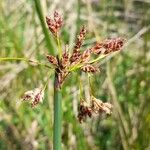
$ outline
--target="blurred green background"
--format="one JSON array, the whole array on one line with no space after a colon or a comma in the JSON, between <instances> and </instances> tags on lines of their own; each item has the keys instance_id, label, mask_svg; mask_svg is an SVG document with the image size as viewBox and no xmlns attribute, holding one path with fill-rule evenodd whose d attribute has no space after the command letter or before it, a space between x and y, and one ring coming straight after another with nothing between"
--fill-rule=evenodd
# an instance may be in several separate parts
<instances>
[{"instance_id":1,"label":"blurred green background","mask_svg":"<svg viewBox=\"0 0 150 150\"><path fill-rule=\"evenodd\" d=\"M150 0L40 0L0 0L0 57L26 57L48 63L45 58L45 54L55 51L56 46L47 29L42 17L51 14L57 9L64 17L64 27L62 31L62 44L68 43L70 50L73 46L77 33L82 25L86 25L88 29L88 34L83 47L84 48L90 47L95 41L111 37L123 37L127 39L124 49L118 54L110 56L99 63L102 72L92 77L92 83L96 97L113 104L113 113L111 117L104 119L97 117L88 120L84 123L80 124L77 119L77 113L79 98L79 89L78 82L82 77L82 80L85 97L88 97L88 85L85 74L74 73L67 80L62 91L63 97L63 115L62 150L150 150L150 57ZM44 102L35 108L33 110L28 103L21 103L20 98L25 91L33 89L42 85L46 82L48 70L50 69L37 66L31 66L24 62L16 61L0 61L0 150L17 150L52 149L53 103L53 74L49 82L45 95Z\"/></svg>"}]
</instances>

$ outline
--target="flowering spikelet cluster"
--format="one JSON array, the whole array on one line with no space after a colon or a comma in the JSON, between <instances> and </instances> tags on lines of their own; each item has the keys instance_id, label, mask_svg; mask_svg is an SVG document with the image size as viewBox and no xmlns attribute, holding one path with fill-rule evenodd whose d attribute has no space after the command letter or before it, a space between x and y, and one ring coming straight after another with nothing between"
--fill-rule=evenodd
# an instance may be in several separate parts
<instances>
[{"instance_id":1,"label":"flowering spikelet cluster","mask_svg":"<svg viewBox=\"0 0 150 150\"><path fill-rule=\"evenodd\" d=\"M69 74L73 71L77 69L81 69L81 71L89 73L94 73L98 71L99 69L94 66L92 62L92 55L95 54L96 54L97 57L99 57L103 54L104 55L110 54L109 53L117 51L121 49L124 43L124 39L123 38L119 38L107 39L101 42L96 43L94 46L88 49L86 49L83 51L81 51L81 48L83 44L87 31L85 27L86 26L83 26L80 31L77 37L76 42L73 48L72 53L69 53L67 45L65 48L64 53L63 51L61 57L51 56L53 55L47 55L47 58L50 63L54 66L58 77L57 84L57 88L61 88L64 81ZM51 32L55 35L57 34L61 27L63 21L60 15L55 10L54 15L54 20L48 17L46 17L46 21L49 28Z\"/></svg>"},{"instance_id":2,"label":"flowering spikelet cluster","mask_svg":"<svg viewBox=\"0 0 150 150\"><path fill-rule=\"evenodd\" d=\"M90 48L83 50L81 50L87 31L84 25L77 36L75 44L72 50L70 51L69 52L68 45L65 46L64 51L62 48L60 39L59 34L59 32L63 24L63 20L60 14L56 11L55 11L53 15L53 19L50 17L46 17L46 22L50 32L52 33L55 38L57 42L58 51L58 55L56 56L50 55L46 55L48 62L52 65L55 70L55 90L57 87L57 90L61 88L64 82L67 77L71 72L76 70L79 69L83 72L87 73L91 73L93 74L99 71L99 68L95 67L93 63L96 63L102 58L113 52L120 51L123 46L125 42L125 38L118 38L106 39L102 41L100 41L96 43ZM93 96L91 96L90 103L87 102L83 99L80 101L78 115L78 119L80 123L81 123L86 120L87 117L92 117L92 115L97 114L101 115L102 114L110 115L112 112L112 106L111 104L107 102L105 103L98 99L97 99ZM45 84L44 88L37 88L33 90L25 92L23 96L22 97L23 101L27 101L31 103L31 107L33 107L43 101L44 93L47 84Z\"/></svg>"},{"instance_id":3,"label":"flowering spikelet cluster","mask_svg":"<svg viewBox=\"0 0 150 150\"><path fill-rule=\"evenodd\" d=\"M95 44L90 48L83 50L81 50L87 31L84 25L77 36L75 44L72 50L70 51L69 52L68 45L65 46L64 50L62 50L61 41L60 42L59 32L63 24L63 20L60 14L56 11L55 11L53 15L53 18L49 17L46 17L46 22L50 32L52 33L55 38L57 42L58 50L59 54L56 56L50 55L46 55L48 62L54 67L57 78L55 86L59 89L61 88L65 80L70 73L78 69L86 73L91 73L93 74L99 71L99 68L95 67L93 63L99 62L97 61L101 59L101 56L106 56L112 52L115 52L120 50L123 46L125 41L124 39L119 37L119 38L108 39L98 42ZM92 98L90 106L88 103L83 100L81 101L80 106L79 113L78 117L80 122L86 118L87 116L91 117L93 113L93 112L98 113L106 112L104 113L109 114L111 113L111 104L107 103L103 103L103 102L94 98ZM44 90L43 90L39 88L32 90L25 93L22 98L25 101L30 101L32 107L36 106L37 104L43 100L44 94Z\"/></svg>"},{"instance_id":4,"label":"flowering spikelet cluster","mask_svg":"<svg viewBox=\"0 0 150 150\"><path fill-rule=\"evenodd\" d=\"M78 119L80 123L84 120L85 121L87 117L90 117L91 119L92 113L92 109L88 103L84 100L81 100L80 102L78 115Z\"/></svg>"},{"instance_id":5,"label":"flowering spikelet cluster","mask_svg":"<svg viewBox=\"0 0 150 150\"><path fill-rule=\"evenodd\" d=\"M82 54L81 55L80 49L84 41L86 33L87 32L84 26L83 26L80 31L79 36L78 34L77 39L74 47L73 52L70 58L70 62L73 63L77 62L80 58Z\"/></svg>"},{"instance_id":6,"label":"flowering spikelet cluster","mask_svg":"<svg viewBox=\"0 0 150 150\"><path fill-rule=\"evenodd\" d=\"M57 58L51 55L47 55L47 58L49 62L55 66L58 66L58 63Z\"/></svg>"},{"instance_id":7,"label":"flowering spikelet cluster","mask_svg":"<svg viewBox=\"0 0 150 150\"><path fill-rule=\"evenodd\" d=\"M37 105L39 103L43 101L44 95L44 91L42 89L38 88L36 88L36 89L25 92L23 96L22 95L22 100L25 101L30 101L31 103L31 107L33 107Z\"/></svg>"},{"instance_id":8,"label":"flowering spikelet cluster","mask_svg":"<svg viewBox=\"0 0 150 150\"><path fill-rule=\"evenodd\" d=\"M59 31L63 24L63 19L62 18L56 10L54 13L53 20L52 18L47 16L46 19L46 21L50 31L51 31L54 36L57 36Z\"/></svg>"},{"instance_id":9,"label":"flowering spikelet cluster","mask_svg":"<svg viewBox=\"0 0 150 150\"><path fill-rule=\"evenodd\" d=\"M57 57L51 55L47 55L47 58L50 63L54 66L58 77L58 80L56 81L57 83L56 82L57 87L55 88L61 88L63 82L67 76L70 72L69 69L70 63L69 58L69 54L67 50L67 45L62 55L61 59L60 59Z\"/></svg>"},{"instance_id":10,"label":"flowering spikelet cluster","mask_svg":"<svg viewBox=\"0 0 150 150\"><path fill-rule=\"evenodd\" d=\"M106 54L117 51L121 49L125 41L125 39L121 38L114 38L110 39L107 39L102 42L100 42L96 43L94 47L91 48L91 52L98 55L101 54Z\"/></svg>"},{"instance_id":11,"label":"flowering spikelet cluster","mask_svg":"<svg viewBox=\"0 0 150 150\"><path fill-rule=\"evenodd\" d=\"M81 123L86 120L87 117L90 117L91 118L93 114L98 114L100 115L104 113L107 115L110 115L112 112L112 105L109 103L108 102L104 103L100 100L95 98L95 97L92 96L91 101L90 99L90 104L84 100L81 100L79 106L78 119L80 123Z\"/></svg>"}]
</instances>

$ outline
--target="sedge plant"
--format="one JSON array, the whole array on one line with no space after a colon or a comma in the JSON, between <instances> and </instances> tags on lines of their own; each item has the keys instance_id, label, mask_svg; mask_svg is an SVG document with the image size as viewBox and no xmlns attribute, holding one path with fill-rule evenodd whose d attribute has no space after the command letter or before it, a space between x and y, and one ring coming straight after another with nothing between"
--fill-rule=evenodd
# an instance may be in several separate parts
<instances>
[{"instance_id":1,"label":"sedge plant","mask_svg":"<svg viewBox=\"0 0 150 150\"><path fill-rule=\"evenodd\" d=\"M80 81L80 99L78 116L77 117L80 123L84 122L87 117L92 117L92 115L97 114L101 115L102 114L110 115L112 111L112 106L110 103L101 101L94 96L90 82L90 76L97 72L100 72L99 67L95 66L100 60L114 52L121 50L123 46L125 40L123 38L119 38L107 39L93 44L89 49L81 50L87 31L84 25L81 29L76 39L75 45L71 51L68 47L68 45L62 46L61 37L60 31L63 25L63 19L61 15L56 11L55 11L52 17L47 16L46 19L47 26L52 35L56 42L57 46L56 55L48 54L46 56L47 62L43 64L43 63L25 58L0 58L0 61L17 60L24 61L30 64L33 63L53 70L55 74L54 85L54 122L53 131L54 129L53 136L53 150L61 150L61 138L62 116L62 96L61 89L64 88L63 84L68 76L73 72L80 70L82 72L87 73L89 82L90 90L89 89L90 95L90 100L87 101L82 95L81 90L82 86ZM48 82L41 88L38 88L25 92L22 98L24 102L25 101L31 102L31 107L34 107L42 101L44 96L44 92L46 88Z\"/></svg>"}]
</instances>

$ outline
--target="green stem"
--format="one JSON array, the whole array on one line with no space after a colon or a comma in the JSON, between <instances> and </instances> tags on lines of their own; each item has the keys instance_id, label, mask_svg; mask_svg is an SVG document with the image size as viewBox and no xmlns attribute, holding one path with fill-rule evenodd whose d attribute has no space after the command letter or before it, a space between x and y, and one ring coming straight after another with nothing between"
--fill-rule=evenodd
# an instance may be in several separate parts
<instances>
[{"instance_id":1,"label":"green stem","mask_svg":"<svg viewBox=\"0 0 150 150\"><path fill-rule=\"evenodd\" d=\"M59 58L60 60L62 56L62 52L60 39L58 35L57 35L56 39L57 41L58 53Z\"/></svg>"},{"instance_id":2,"label":"green stem","mask_svg":"<svg viewBox=\"0 0 150 150\"><path fill-rule=\"evenodd\" d=\"M28 62L28 59L24 58L20 58L10 57L3 57L5 58L0 58L0 62L1 61L14 60L20 60Z\"/></svg>"},{"instance_id":3,"label":"green stem","mask_svg":"<svg viewBox=\"0 0 150 150\"><path fill-rule=\"evenodd\" d=\"M79 63L69 69L70 72L80 68L84 66L86 64L81 64L79 61ZM102 55L97 58L86 63L88 64L92 64L100 60L101 59L102 59L108 55Z\"/></svg>"},{"instance_id":4,"label":"green stem","mask_svg":"<svg viewBox=\"0 0 150 150\"><path fill-rule=\"evenodd\" d=\"M24 61L28 63L35 63L35 64L49 68L51 68L51 67L45 64L41 63L37 61L32 60L25 58L9 57L3 57L5 58L0 58L0 61L10 61L8 60L18 61L16 60Z\"/></svg>"},{"instance_id":5,"label":"green stem","mask_svg":"<svg viewBox=\"0 0 150 150\"><path fill-rule=\"evenodd\" d=\"M50 71L50 74L49 74L46 82L43 88L43 90L44 92L48 84L49 78L50 80L51 73Z\"/></svg>"},{"instance_id":6,"label":"green stem","mask_svg":"<svg viewBox=\"0 0 150 150\"><path fill-rule=\"evenodd\" d=\"M81 101L83 92L82 86L83 87L81 80L81 79L80 77L79 86L80 94L80 98L79 98Z\"/></svg>"},{"instance_id":7,"label":"green stem","mask_svg":"<svg viewBox=\"0 0 150 150\"><path fill-rule=\"evenodd\" d=\"M90 98L93 94L94 96L94 91L91 81L91 74L88 73L88 80L89 84L88 82L89 86L89 88Z\"/></svg>"},{"instance_id":8,"label":"green stem","mask_svg":"<svg viewBox=\"0 0 150 150\"><path fill-rule=\"evenodd\" d=\"M55 54L54 50L54 46L51 38L48 31L46 26L45 23L45 19L43 15L41 4L40 0L34 0L35 6L37 13L39 19L43 30L44 36L45 34L45 39L47 47L50 53L53 55Z\"/></svg>"},{"instance_id":9,"label":"green stem","mask_svg":"<svg viewBox=\"0 0 150 150\"><path fill-rule=\"evenodd\" d=\"M62 120L61 122L62 118L62 105L61 94L61 90L57 87L57 83L58 79L57 73L55 73L54 89L54 129L53 133L54 131L53 136L53 149L56 150L61 150L61 132Z\"/></svg>"},{"instance_id":10,"label":"green stem","mask_svg":"<svg viewBox=\"0 0 150 150\"><path fill-rule=\"evenodd\" d=\"M93 60L88 62L88 64L92 64L100 60L101 59L102 59L108 55L102 55L97 58Z\"/></svg>"}]
</instances>

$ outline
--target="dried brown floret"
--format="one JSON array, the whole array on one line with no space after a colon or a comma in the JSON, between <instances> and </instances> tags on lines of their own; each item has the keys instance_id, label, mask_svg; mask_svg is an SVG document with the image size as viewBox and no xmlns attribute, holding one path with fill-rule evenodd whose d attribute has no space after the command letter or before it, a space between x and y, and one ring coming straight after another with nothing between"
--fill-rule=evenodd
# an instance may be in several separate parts
<instances>
[{"instance_id":1,"label":"dried brown floret","mask_svg":"<svg viewBox=\"0 0 150 150\"><path fill-rule=\"evenodd\" d=\"M35 96L31 104L31 107L35 107L39 102L42 102L44 95L44 94L43 90L39 89L38 88L35 94Z\"/></svg>"},{"instance_id":2,"label":"dried brown floret","mask_svg":"<svg viewBox=\"0 0 150 150\"><path fill-rule=\"evenodd\" d=\"M28 101L33 99L34 97L34 91L32 90L25 92L21 98L23 101Z\"/></svg>"},{"instance_id":3,"label":"dried brown floret","mask_svg":"<svg viewBox=\"0 0 150 150\"><path fill-rule=\"evenodd\" d=\"M81 47L85 38L86 32L87 32L84 26L83 26L80 31L79 35L77 36L77 40L75 45L73 51L74 52L78 51Z\"/></svg>"},{"instance_id":4,"label":"dried brown floret","mask_svg":"<svg viewBox=\"0 0 150 150\"><path fill-rule=\"evenodd\" d=\"M78 111L79 109L78 113L79 111L78 115L78 119L80 123L81 123L86 120L87 117L91 117L92 115L92 110L90 106L85 100L81 100L79 106L79 107Z\"/></svg>"},{"instance_id":5,"label":"dried brown floret","mask_svg":"<svg viewBox=\"0 0 150 150\"><path fill-rule=\"evenodd\" d=\"M46 20L46 21L50 31L51 31L54 36L57 36L59 31L63 24L63 20L59 13L56 11L54 13L54 17L52 20L50 16L49 18L47 15Z\"/></svg>"},{"instance_id":6,"label":"dried brown floret","mask_svg":"<svg viewBox=\"0 0 150 150\"><path fill-rule=\"evenodd\" d=\"M97 113L101 114L103 112L107 114L108 115L110 115L112 111L112 105L111 104L107 102L108 103L103 103L101 100L97 99L94 97L92 97L92 110L96 112Z\"/></svg>"},{"instance_id":7,"label":"dried brown floret","mask_svg":"<svg viewBox=\"0 0 150 150\"><path fill-rule=\"evenodd\" d=\"M91 54L91 49L88 49L84 51L81 57L81 62L84 63L88 61L89 61Z\"/></svg>"},{"instance_id":8,"label":"dried brown floret","mask_svg":"<svg viewBox=\"0 0 150 150\"><path fill-rule=\"evenodd\" d=\"M81 68L82 71L85 72L90 73L94 73L98 71L98 68L97 68L93 66L88 64L89 65L86 65L82 67Z\"/></svg>"},{"instance_id":9,"label":"dried brown floret","mask_svg":"<svg viewBox=\"0 0 150 150\"><path fill-rule=\"evenodd\" d=\"M96 43L94 47L91 48L91 52L98 55L102 53L103 49L103 43Z\"/></svg>"},{"instance_id":10,"label":"dried brown floret","mask_svg":"<svg viewBox=\"0 0 150 150\"><path fill-rule=\"evenodd\" d=\"M44 95L44 91L40 88L36 88L36 89L29 91L25 92L23 96L22 97L23 100L26 101L31 101L31 107L33 107L39 103L40 102L42 102Z\"/></svg>"},{"instance_id":11,"label":"dried brown floret","mask_svg":"<svg viewBox=\"0 0 150 150\"><path fill-rule=\"evenodd\" d=\"M85 27L83 26L78 36L77 35L77 40L73 50L73 52L70 58L70 62L75 64L81 59L81 55L82 55L80 51L80 49L83 43L85 37L86 31Z\"/></svg>"},{"instance_id":12,"label":"dried brown floret","mask_svg":"<svg viewBox=\"0 0 150 150\"><path fill-rule=\"evenodd\" d=\"M103 46L106 50L105 54L106 52L107 54L107 49L109 54L109 52L112 52L120 50L124 43L125 39L121 38L115 38L111 39L107 39L102 43L104 43Z\"/></svg>"},{"instance_id":13,"label":"dried brown floret","mask_svg":"<svg viewBox=\"0 0 150 150\"><path fill-rule=\"evenodd\" d=\"M81 123L86 120L87 117L91 117L94 114L98 114L102 115L100 114L104 113L108 115L110 115L112 112L112 105L109 103L108 102L104 103L100 100L95 98L95 97L92 96L91 101L91 103L87 103L86 101L82 99L80 102L78 112L78 119L80 123Z\"/></svg>"},{"instance_id":14,"label":"dried brown floret","mask_svg":"<svg viewBox=\"0 0 150 150\"><path fill-rule=\"evenodd\" d=\"M81 55L82 55L80 51L75 51L77 52L74 52L70 58L70 62L74 64L76 64L80 59L81 61Z\"/></svg>"},{"instance_id":15,"label":"dried brown floret","mask_svg":"<svg viewBox=\"0 0 150 150\"><path fill-rule=\"evenodd\" d=\"M125 39L121 38L114 38L112 39L107 39L102 42L100 42L96 43L94 47L91 48L92 53L100 55L98 54L106 54L117 51L121 49L125 41Z\"/></svg>"},{"instance_id":16,"label":"dried brown floret","mask_svg":"<svg viewBox=\"0 0 150 150\"><path fill-rule=\"evenodd\" d=\"M58 66L58 62L56 57L52 55L47 55L47 58L50 63L55 66Z\"/></svg>"},{"instance_id":17,"label":"dried brown floret","mask_svg":"<svg viewBox=\"0 0 150 150\"><path fill-rule=\"evenodd\" d=\"M70 63L69 58L69 54L67 49L68 49L66 45L65 50L62 56L60 66L61 64L61 68L64 69L68 67L69 67Z\"/></svg>"}]
</instances>

